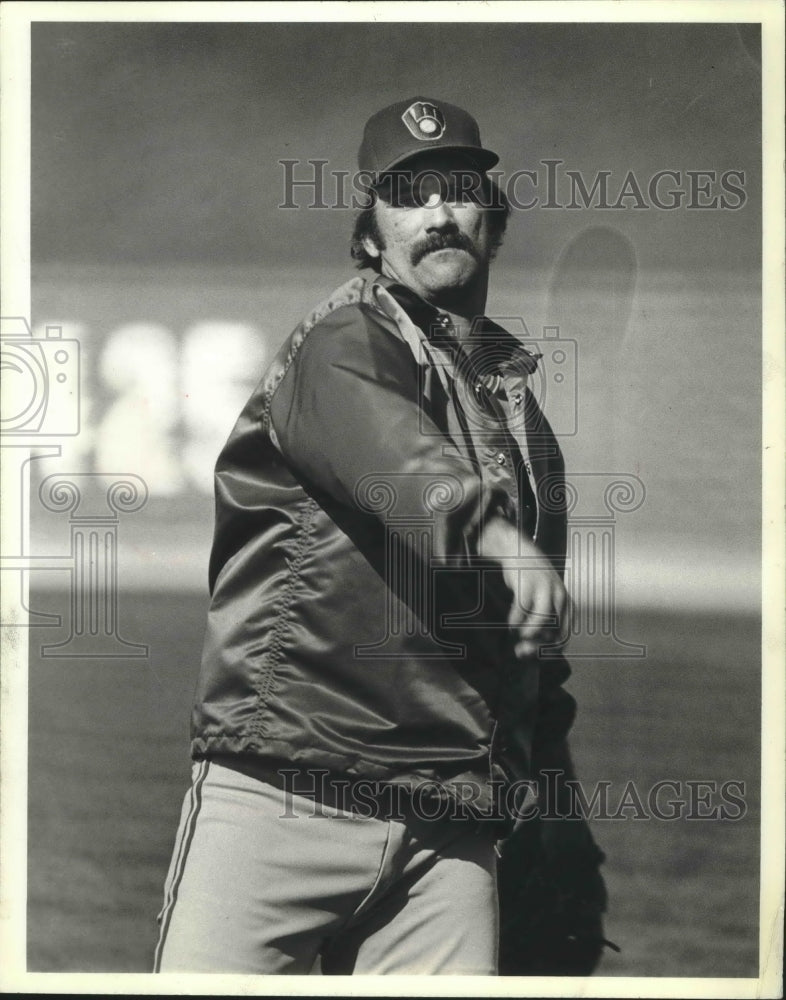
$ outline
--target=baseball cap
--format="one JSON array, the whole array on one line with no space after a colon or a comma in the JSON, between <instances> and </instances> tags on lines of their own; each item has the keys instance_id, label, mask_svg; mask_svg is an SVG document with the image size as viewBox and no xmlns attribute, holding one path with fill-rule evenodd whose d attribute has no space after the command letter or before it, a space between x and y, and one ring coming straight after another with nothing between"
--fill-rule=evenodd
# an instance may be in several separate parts
<instances>
[{"instance_id":1,"label":"baseball cap","mask_svg":"<svg viewBox=\"0 0 786 1000\"><path fill-rule=\"evenodd\" d=\"M377 112L367 121L358 156L358 164L361 171L370 173L376 180L383 174L396 168L411 157L435 150L449 150L460 152L481 171L488 170L499 161L498 155L482 146L477 122L468 112L452 104L431 98L419 96L400 101Z\"/></svg>"}]
</instances>

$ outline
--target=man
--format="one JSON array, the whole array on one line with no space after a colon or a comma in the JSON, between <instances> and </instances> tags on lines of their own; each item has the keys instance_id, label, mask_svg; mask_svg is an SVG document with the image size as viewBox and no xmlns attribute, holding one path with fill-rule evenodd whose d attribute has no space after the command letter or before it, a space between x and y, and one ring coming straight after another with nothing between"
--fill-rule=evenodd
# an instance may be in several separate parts
<instances>
[{"instance_id":1,"label":"man","mask_svg":"<svg viewBox=\"0 0 786 1000\"><path fill-rule=\"evenodd\" d=\"M357 219L352 255L376 274L351 279L303 320L281 349L242 413L216 465L216 531L210 569L212 600L192 726L194 770L167 882L156 961L159 970L269 973L435 973L497 974L498 947L497 843L511 833L513 802L528 808L543 747L569 771L564 737L573 717L573 700L560 688L569 671L559 655L569 603L562 581L565 531L560 450L526 383L538 361L484 314L490 263L506 226L507 204L485 172L499 159L482 145L475 119L450 103L418 97L386 107L367 121L358 164L371 183L370 202ZM528 856L507 893L517 909L533 862ZM520 822L517 835L535 855L529 824ZM562 923L563 942L581 937Z\"/></svg>"}]
</instances>

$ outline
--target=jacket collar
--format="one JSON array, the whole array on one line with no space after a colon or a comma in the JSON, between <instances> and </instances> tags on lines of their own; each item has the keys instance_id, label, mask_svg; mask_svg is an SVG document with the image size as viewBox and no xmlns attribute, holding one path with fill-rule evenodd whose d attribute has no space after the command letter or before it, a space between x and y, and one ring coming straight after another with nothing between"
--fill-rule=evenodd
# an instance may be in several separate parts
<instances>
[{"instance_id":1,"label":"jacket collar","mask_svg":"<svg viewBox=\"0 0 786 1000\"><path fill-rule=\"evenodd\" d=\"M438 322L441 314L438 309L423 299L408 287L385 276L381 275L369 282L369 292L376 286L381 286L391 295L407 314L411 321L424 332L430 341L440 341L458 344ZM515 360L531 373L537 368L537 362L542 355L534 354L523 347L519 340L498 324L484 315L474 320L471 339L477 347L478 340L488 337L494 341L495 351L503 366Z\"/></svg>"},{"instance_id":2,"label":"jacket collar","mask_svg":"<svg viewBox=\"0 0 786 1000\"><path fill-rule=\"evenodd\" d=\"M434 332L440 313L434 306L428 303L408 287L387 277L381 275L374 280L373 284L382 286L388 291L405 311L414 324L429 336Z\"/></svg>"}]
</instances>

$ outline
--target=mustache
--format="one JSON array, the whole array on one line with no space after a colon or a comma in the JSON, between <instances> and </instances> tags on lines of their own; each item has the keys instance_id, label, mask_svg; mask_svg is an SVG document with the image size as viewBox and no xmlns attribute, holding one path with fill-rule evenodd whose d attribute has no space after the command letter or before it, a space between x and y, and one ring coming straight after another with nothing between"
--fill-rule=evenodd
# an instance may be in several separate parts
<instances>
[{"instance_id":1,"label":"mustache","mask_svg":"<svg viewBox=\"0 0 786 1000\"><path fill-rule=\"evenodd\" d=\"M452 248L463 250L478 258L478 252L472 240L457 229L431 234L413 247L411 253L411 262L414 266L429 253L443 249Z\"/></svg>"}]
</instances>

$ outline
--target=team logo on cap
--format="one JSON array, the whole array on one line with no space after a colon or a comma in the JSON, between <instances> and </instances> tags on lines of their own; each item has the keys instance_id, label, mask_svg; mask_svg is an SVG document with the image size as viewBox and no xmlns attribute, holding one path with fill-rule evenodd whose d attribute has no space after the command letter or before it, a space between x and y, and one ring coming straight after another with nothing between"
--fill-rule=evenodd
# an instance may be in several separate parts
<instances>
[{"instance_id":1,"label":"team logo on cap","mask_svg":"<svg viewBox=\"0 0 786 1000\"><path fill-rule=\"evenodd\" d=\"M402 120L411 134L417 139L426 141L440 139L445 129L445 120L440 109L433 104L422 102L414 102L402 115Z\"/></svg>"}]
</instances>

